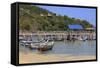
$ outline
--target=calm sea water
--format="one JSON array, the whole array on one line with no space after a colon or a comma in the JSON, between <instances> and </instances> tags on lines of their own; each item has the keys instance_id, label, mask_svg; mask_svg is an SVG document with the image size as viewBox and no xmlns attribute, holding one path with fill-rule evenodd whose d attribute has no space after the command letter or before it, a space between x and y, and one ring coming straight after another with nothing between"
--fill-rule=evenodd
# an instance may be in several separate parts
<instances>
[{"instance_id":1,"label":"calm sea water","mask_svg":"<svg viewBox=\"0 0 100 68\"><path fill-rule=\"evenodd\" d=\"M96 55L96 41L94 40L92 41L73 41L75 42L71 41L56 41L54 44L54 46L52 50L42 52L42 54L62 54L75 55ZM19 46L19 50L26 53L32 52L30 53L38 53L38 50L34 49L32 49L32 50L28 48L23 46Z\"/></svg>"}]
</instances>

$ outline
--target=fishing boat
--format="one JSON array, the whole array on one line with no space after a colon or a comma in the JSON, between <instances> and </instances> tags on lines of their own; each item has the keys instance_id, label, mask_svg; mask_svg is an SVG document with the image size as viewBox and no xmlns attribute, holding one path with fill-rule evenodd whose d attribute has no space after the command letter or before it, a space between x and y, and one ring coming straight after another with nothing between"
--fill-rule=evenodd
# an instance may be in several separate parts
<instances>
[{"instance_id":1,"label":"fishing boat","mask_svg":"<svg viewBox=\"0 0 100 68\"><path fill-rule=\"evenodd\" d=\"M52 49L54 45L54 41L47 41L43 43L40 43L40 44L37 49L37 50L42 51L52 50Z\"/></svg>"},{"instance_id":2,"label":"fishing boat","mask_svg":"<svg viewBox=\"0 0 100 68\"><path fill-rule=\"evenodd\" d=\"M31 49L36 49L40 51L44 51L51 50L52 49L54 45L54 41L48 41L48 40L44 42L40 41L41 42L32 42L27 46Z\"/></svg>"}]
</instances>

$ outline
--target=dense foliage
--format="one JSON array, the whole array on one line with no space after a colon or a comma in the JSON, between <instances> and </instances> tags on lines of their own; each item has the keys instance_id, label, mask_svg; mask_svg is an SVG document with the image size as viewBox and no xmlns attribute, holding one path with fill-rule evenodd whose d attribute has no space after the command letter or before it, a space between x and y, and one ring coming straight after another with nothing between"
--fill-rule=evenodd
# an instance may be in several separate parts
<instances>
[{"instance_id":1,"label":"dense foliage","mask_svg":"<svg viewBox=\"0 0 100 68\"><path fill-rule=\"evenodd\" d=\"M73 18L71 18L67 16L56 15L56 13L53 13L47 10L36 6L30 5L19 5L19 24L20 30L25 31L62 31L70 29L68 27L69 24L79 24L83 26L85 28L89 28L93 26L91 24L90 25L88 21L84 20L77 19Z\"/></svg>"}]
</instances>

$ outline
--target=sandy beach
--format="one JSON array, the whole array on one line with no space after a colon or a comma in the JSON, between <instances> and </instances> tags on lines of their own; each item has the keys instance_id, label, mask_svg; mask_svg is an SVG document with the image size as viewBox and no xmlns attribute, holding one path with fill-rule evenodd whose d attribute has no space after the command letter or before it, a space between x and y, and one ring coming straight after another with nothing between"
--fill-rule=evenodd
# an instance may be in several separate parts
<instances>
[{"instance_id":1,"label":"sandy beach","mask_svg":"<svg viewBox=\"0 0 100 68\"><path fill-rule=\"evenodd\" d=\"M64 54L48 54L50 55L46 54L42 54L32 53L27 53L19 52L19 64L32 63L36 63L47 62L51 62L64 61L70 61L83 60L93 60L97 58L94 56L87 56L89 55L81 56L75 56Z\"/></svg>"}]
</instances>

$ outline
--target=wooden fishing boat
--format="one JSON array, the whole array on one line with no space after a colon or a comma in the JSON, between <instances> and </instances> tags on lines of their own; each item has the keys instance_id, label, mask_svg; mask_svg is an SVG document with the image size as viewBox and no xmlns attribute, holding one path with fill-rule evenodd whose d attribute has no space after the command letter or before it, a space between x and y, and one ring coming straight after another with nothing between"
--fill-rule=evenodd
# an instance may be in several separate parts
<instances>
[{"instance_id":1,"label":"wooden fishing boat","mask_svg":"<svg viewBox=\"0 0 100 68\"><path fill-rule=\"evenodd\" d=\"M54 45L54 41L49 42L42 43L38 46L37 50L42 51L52 50L52 49Z\"/></svg>"}]
</instances>

